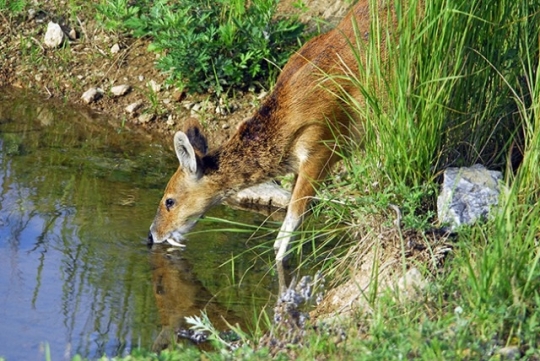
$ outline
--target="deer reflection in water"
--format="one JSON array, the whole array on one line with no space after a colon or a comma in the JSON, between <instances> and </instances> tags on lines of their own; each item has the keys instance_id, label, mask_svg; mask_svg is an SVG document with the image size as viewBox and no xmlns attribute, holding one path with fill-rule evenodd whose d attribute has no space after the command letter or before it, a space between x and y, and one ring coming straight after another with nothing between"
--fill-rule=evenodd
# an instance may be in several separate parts
<instances>
[{"instance_id":1,"label":"deer reflection in water","mask_svg":"<svg viewBox=\"0 0 540 361\"><path fill-rule=\"evenodd\" d=\"M214 327L219 330L228 330L225 319L230 324L242 324L241 319L231 311L224 306L219 304L215 298L196 277L189 262L178 249L168 253L165 247L153 246L151 253L153 290L161 322L162 328L153 345L153 351L157 352L166 348L172 343L177 341L177 334L179 330L189 329L190 325L186 322L185 317L190 316L199 316L202 311L206 312ZM203 349L211 347L203 343L199 347Z\"/></svg>"}]
</instances>

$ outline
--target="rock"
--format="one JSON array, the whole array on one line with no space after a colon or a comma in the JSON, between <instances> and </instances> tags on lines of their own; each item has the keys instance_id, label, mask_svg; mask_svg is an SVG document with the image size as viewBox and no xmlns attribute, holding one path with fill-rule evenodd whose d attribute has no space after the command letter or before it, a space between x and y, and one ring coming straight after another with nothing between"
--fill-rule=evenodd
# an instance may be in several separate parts
<instances>
[{"instance_id":1,"label":"rock","mask_svg":"<svg viewBox=\"0 0 540 361\"><path fill-rule=\"evenodd\" d=\"M161 91L162 86L155 81L154 80L150 80L147 85L148 85L153 92L157 93Z\"/></svg>"},{"instance_id":2,"label":"rock","mask_svg":"<svg viewBox=\"0 0 540 361\"><path fill-rule=\"evenodd\" d=\"M68 34L68 38L71 40L76 40L77 38L77 33L74 28L71 28L67 34Z\"/></svg>"},{"instance_id":3,"label":"rock","mask_svg":"<svg viewBox=\"0 0 540 361\"><path fill-rule=\"evenodd\" d=\"M59 24L53 22L49 22L44 39L44 45L49 48L55 48L59 47L62 43L64 39L64 34Z\"/></svg>"},{"instance_id":4,"label":"rock","mask_svg":"<svg viewBox=\"0 0 540 361\"><path fill-rule=\"evenodd\" d=\"M218 115L220 115L224 116L228 114L227 108L225 106L221 106L217 105L215 109L215 113Z\"/></svg>"},{"instance_id":5,"label":"rock","mask_svg":"<svg viewBox=\"0 0 540 361\"><path fill-rule=\"evenodd\" d=\"M110 91L112 95L117 96L122 96L126 94L130 91L131 87L130 86L126 84L121 84L123 85L119 85L111 87Z\"/></svg>"},{"instance_id":6,"label":"rock","mask_svg":"<svg viewBox=\"0 0 540 361\"><path fill-rule=\"evenodd\" d=\"M186 96L186 93L182 91L176 90L175 90L172 95L172 97L174 101L179 102L183 100Z\"/></svg>"},{"instance_id":7,"label":"rock","mask_svg":"<svg viewBox=\"0 0 540 361\"><path fill-rule=\"evenodd\" d=\"M136 113L134 112L141 107L143 103L142 100L139 100L135 102L128 105L125 109L126 112L130 114Z\"/></svg>"},{"instance_id":8,"label":"rock","mask_svg":"<svg viewBox=\"0 0 540 361\"><path fill-rule=\"evenodd\" d=\"M200 103L196 103L191 107L191 111L190 113L192 116L198 114L202 109L202 104Z\"/></svg>"},{"instance_id":9,"label":"rock","mask_svg":"<svg viewBox=\"0 0 540 361\"><path fill-rule=\"evenodd\" d=\"M138 118L138 121L143 124L152 121L154 118L154 114L148 113L143 113L145 114L141 114Z\"/></svg>"},{"instance_id":10,"label":"rock","mask_svg":"<svg viewBox=\"0 0 540 361\"><path fill-rule=\"evenodd\" d=\"M228 198L227 202L244 207L253 208L267 207L268 208L286 208L290 199L290 192L283 189L273 182L267 182L240 191L236 194Z\"/></svg>"},{"instance_id":11,"label":"rock","mask_svg":"<svg viewBox=\"0 0 540 361\"><path fill-rule=\"evenodd\" d=\"M496 354L500 355L504 360L516 360L520 358L521 354L520 350L518 346L506 346L496 351Z\"/></svg>"},{"instance_id":12,"label":"rock","mask_svg":"<svg viewBox=\"0 0 540 361\"><path fill-rule=\"evenodd\" d=\"M488 170L483 166L478 164L471 167L455 168L449 168L444 171L444 179L441 192L437 200L438 216L440 222L449 225L449 229L453 230L462 225L474 223L478 219L482 219L487 217L491 207L498 203L499 189L498 181L502 179L502 172Z\"/></svg>"},{"instance_id":13,"label":"rock","mask_svg":"<svg viewBox=\"0 0 540 361\"><path fill-rule=\"evenodd\" d=\"M193 101L186 100L181 103L184 108L188 110L191 110L194 106L197 103L191 102Z\"/></svg>"},{"instance_id":14,"label":"rock","mask_svg":"<svg viewBox=\"0 0 540 361\"><path fill-rule=\"evenodd\" d=\"M85 103L89 104L96 101L102 96L103 92L103 90L99 88L93 87L84 92L81 98Z\"/></svg>"},{"instance_id":15,"label":"rock","mask_svg":"<svg viewBox=\"0 0 540 361\"><path fill-rule=\"evenodd\" d=\"M120 51L120 47L117 43L115 44L111 47L110 51L112 54L116 54Z\"/></svg>"}]
</instances>

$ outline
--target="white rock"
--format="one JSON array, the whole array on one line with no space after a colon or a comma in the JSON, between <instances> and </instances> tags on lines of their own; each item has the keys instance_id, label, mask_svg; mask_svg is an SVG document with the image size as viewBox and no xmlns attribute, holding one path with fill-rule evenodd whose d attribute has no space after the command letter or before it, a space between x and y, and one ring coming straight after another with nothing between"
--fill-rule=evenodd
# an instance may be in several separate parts
<instances>
[{"instance_id":1,"label":"white rock","mask_svg":"<svg viewBox=\"0 0 540 361\"><path fill-rule=\"evenodd\" d=\"M112 54L116 54L120 51L120 47L117 43L115 44L111 47L110 51Z\"/></svg>"},{"instance_id":2,"label":"white rock","mask_svg":"<svg viewBox=\"0 0 540 361\"><path fill-rule=\"evenodd\" d=\"M505 360L516 360L520 358L521 356L521 352L518 346L506 346L496 351L496 354L501 356Z\"/></svg>"},{"instance_id":3,"label":"white rock","mask_svg":"<svg viewBox=\"0 0 540 361\"><path fill-rule=\"evenodd\" d=\"M290 197L290 193L272 182L267 182L247 188L228 198L228 202L245 206L255 207L260 206L285 209L289 203Z\"/></svg>"},{"instance_id":4,"label":"white rock","mask_svg":"<svg viewBox=\"0 0 540 361\"><path fill-rule=\"evenodd\" d=\"M175 124L175 122L172 115L169 115L167 120L166 123L169 126L174 126Z\"/></svg>"},{"instance_id":5,"label":"white rock","mask_svg":"<svg viewBox=\"0 0 540 361\"><path fill-rule=\"evenodd\" d=\"M111 87L110 92L115 96L122 96L126 94L130 91L131 87L130 86L126 84L121 84L123 85L119 85Z\"/></svg>"},{"instance_id":6,"label":"white rock","mask_svg":"<svg viewBox=\"0 0 540 361\"><path fill-rule=\"evenodd\" d=\"M141 107L143 103L142 100L139 100L135 102L128 105L125 109L126 112L130 114L133 114L137 109Z\"/></svg>"},{"instance_id":7,"label":"white rock","mask_svg":"<svg viewBox=\"0 0 540 361\"><path fill-rule=\"evenodd\" d=\"M215 109L215 113L219 115L223 115L221 116L227 115L228 112L227 111L226 107L220 106L218 105Z\"/></svg>"},{"instance_id":8,"label":"white rock","mask_svg":"<svg viewBox=\"0 0 540 361\"><path fill-rule=\"evenodd\" d=\"M191 115L193 115L197 114L201 111L202 107L202 105L201 103L197 103L193 105L191 109Z\"/></svg>"},{"instance_id":9,"label":"white rock","mask_svg":"<svg viewBox=\"0 0 540 361\"><path fill-rule=\"evenodd\" d=\"M77 38L77 34L75 30L75 29L72 28L69 32L68 35L69 39L72 40L76 40Z\"/></svg>"},{"instance_id":10,"label":"white rock","mask_svg":"<svg viewBox=\"0 0 540 361\"><path fill-rule=\"evenodd\" d=\"M161 85L156 82L157 81L151 80L148 82L148 86L152 89L153 92L157 93L161 91Z\"/></svg>"},{"instance_id":11,"label":"white rock","mask_svg":"<svg viewBox=\"0 0 540 361\"><path fill-rule=\"evenodd\" d=\"M103 90L99 88L93 87L84 92L81 98L85 103L89 104L99 99L102 95L103 94Z\"/></svg>"},{"instance_id":12,"label":"white rock","mask_svg":"<svg viewBox=\"0 0 540 361\"><path fill-rule=\"evenodd\" d=\"M441 192L437 200L437 208L439 221L444 224L449 224L451 231L463 224L472 224L478 219L486 218L489 214L490 208L498 203L499 189L499 182L502 178L502 172L488 170L479 163L471 167L455 168L449 168L444 171L444 179Z\"/></svg>"},{"instance_id":13,"label":"white rock","mask_svg":"<svg viewBox=\"0 0 540 361\"><path fill-rule=\"evenodd\" d=\"M138 117L138 121L141 123L147 123L154 119L154 115L150 113L144 113L146 114L142 114Z\"/></svg>"},{"instance_id":14,"label":"white rock","mask_svg":"<svg viewBox=\"0 0 540 361\"><path fill-rule=\"evenodd\" d=\"M61 45L64 39L64 34L59 24L53 22L49 22L46 33L44 37L44 45L47 47L52 48L56 48Z\"/></svg>"}]
</instances>

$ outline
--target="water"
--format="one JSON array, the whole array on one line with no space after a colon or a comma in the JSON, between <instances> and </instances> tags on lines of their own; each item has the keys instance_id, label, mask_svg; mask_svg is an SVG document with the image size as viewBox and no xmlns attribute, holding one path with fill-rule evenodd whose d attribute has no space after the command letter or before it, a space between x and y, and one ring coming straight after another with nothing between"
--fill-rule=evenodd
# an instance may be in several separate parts
<instances>
[{"instance_id":1,"label":"water","mask_svg":"<svg viewBox=\"0 0 540 361\"><path fill-rule=\"evenodd\" d=\"M267 275L273 257L270 236L248 240L253 233L200 232L191 236L186 251L170 251L165 246L146 247L146 237L164 186L177 165L173 151L152 137L80 110L42 99L32 94L21 94L12 89L0 89L0 304L0 356L8 360L43 360L47 344L53 360L70 359L75 353L89 358L122 355L139 346L147 348L162 344L187 315L197 314L204 307L219 327L222 314L232 322L248 322L253 316L253 309L259 309L270 301L277 287L275 278ZM219 206L209 215L259 226L264 217ZM207 221L196 226L198 231L231 227L222 223Z\"/></svg>"}]
</instances>

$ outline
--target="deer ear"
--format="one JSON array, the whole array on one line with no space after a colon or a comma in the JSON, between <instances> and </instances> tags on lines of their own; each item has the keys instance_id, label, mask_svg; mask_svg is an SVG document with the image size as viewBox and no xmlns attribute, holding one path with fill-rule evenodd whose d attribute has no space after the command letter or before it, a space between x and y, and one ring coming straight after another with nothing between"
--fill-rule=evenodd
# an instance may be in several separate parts
<instances>
[{"instance_id":1,"label":"deer ear","mask_svg":"<svg viewBox=\"0 0 540 361\"><path fill-rule=\"evenodd\" d=\"M197 165L197 157L194 149L187 135L180 131L175 134L174 139L174 147L181 167L182 167L192 174L196 174L198 166Z\"/></svg>"},{"instance_id":2,"label":"deer ear","mask_svg":"<svg viewBox=\"0 0 540 361\"><path fill-rule=\"evenodd\" d=\"M207 152L208 148L207 140L202 130L202 127L198 120L194 118L188 118L184 124L184 130L191 144L200 157L204 156Z\"/></svg>"}]
</instances>

